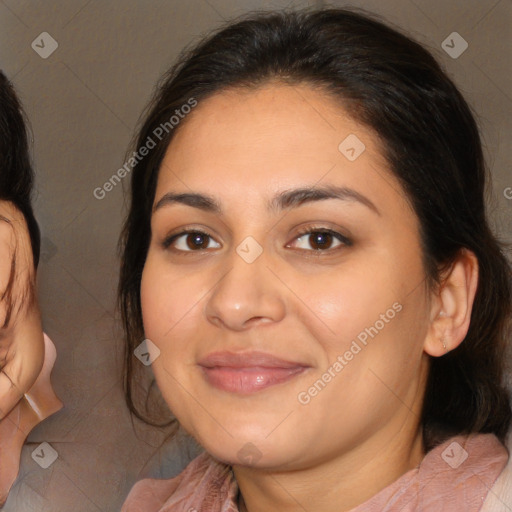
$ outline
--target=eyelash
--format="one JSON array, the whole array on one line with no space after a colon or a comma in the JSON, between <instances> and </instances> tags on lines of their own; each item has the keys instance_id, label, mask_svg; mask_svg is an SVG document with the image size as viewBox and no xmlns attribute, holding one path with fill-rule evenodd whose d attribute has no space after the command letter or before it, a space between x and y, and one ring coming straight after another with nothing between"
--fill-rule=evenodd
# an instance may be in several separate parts
<instances>
[{"instance_id":1,"label":"eyelash","mask_svg":"<svg viewBox=\"0 0 512 512\"><path fill-rule=\"evenodd\" d=\"M342 243L340 245L334 248L326 249L299 249L300 251L304 251L312 253L323 253L332 252L345 247L352 245L352 241L345 236L329 228L309 226L300 231L294 238L294 241L307 235L316 234L327 234L332 236ZM200 229L186 229L178 233L167 237L162 243L163 249L169 249L171 245L176 240L185 235L192 234L199 234L209 238L214 238L208 233ZM202 252L202 249L184 251L180 249L174 249L176 252L187 253Z\"/></svg>"}]
</instances>

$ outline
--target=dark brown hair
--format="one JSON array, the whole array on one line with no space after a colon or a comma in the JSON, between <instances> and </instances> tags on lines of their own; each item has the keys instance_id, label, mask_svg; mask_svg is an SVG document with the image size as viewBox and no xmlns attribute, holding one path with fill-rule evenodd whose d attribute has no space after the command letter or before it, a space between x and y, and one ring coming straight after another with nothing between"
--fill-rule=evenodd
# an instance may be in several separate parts
<instances>
[{"instance_id":1,"label":"dark brown hair","mask_svg":"<svg viewBox=\"0 0 512 512\"><path fill-rule=\"evenodd\" d=\"M199 102L218 92L234 87L256 88L274 79L289 84L305 83L319 88L338 100L354 119L370 127L380 140L391 169L401 184L419 219L426 283L430 288L439 285L443 270L451 265L464 247L474 252L479 261L479 282L467 336L460 346L443 357L432 358L424 401L422 419L425 447L427 451L453 433L493 432L503 441L511 420L509 396L503 384L504 358L511 307L510 266L486 219L485 206L486 172L478 129L470 108L459 91L429 52L419 44L371 16L344 9L307 9L300 11L255 12L237 19L183 53L178 61L162 79L138 135L137 151L159 126L192 97ZM151 236L150 219L160 165L171 139L186 119L158 142L149 155L137 163L132 172L130 207L120 241L122 262L119 286L119 304L126 336L125 371L125 388L128 407L138 417L157 425L156 419L147 419L148 401L144 411L134 404L137 386L147 391L135 373L133 350L144 338L140 298L141 276Z\"/></svg>"}]
</instances>

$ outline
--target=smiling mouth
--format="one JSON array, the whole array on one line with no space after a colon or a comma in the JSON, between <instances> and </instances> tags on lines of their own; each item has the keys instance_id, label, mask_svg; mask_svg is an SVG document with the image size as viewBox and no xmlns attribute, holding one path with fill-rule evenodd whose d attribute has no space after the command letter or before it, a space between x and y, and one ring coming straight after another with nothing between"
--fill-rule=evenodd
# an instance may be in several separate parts
<instances>
[{"instance_id":1,"label":"smiling mouth","mask_svg":"<svg viewBox=\"0 0 512 512\"><path fill-rule=\"evenodd\" d=\"M287 382L306 371L309 366L297 362L287 361L268 354L259 352L241 353L217 352L210 355L200 361L199 365L206 380L210 385L227 392L242 394L250 394L280 384Z\"/></svg>"},{"instance_id":2,"label":"smiling mouth","mask_svg":"<svg viewBox=\"0 0 512 512\"><path fill-rule=\"evenodd\" d=\"M202 368L203 374L211 385L222 390L235 393L247 394L262 390L274 385L280 384L289 381L306 370L306 367L282 368L272 368L256 366L256 367L235 368L231 367L222 367Z\"/></svg>"}]
</instances>

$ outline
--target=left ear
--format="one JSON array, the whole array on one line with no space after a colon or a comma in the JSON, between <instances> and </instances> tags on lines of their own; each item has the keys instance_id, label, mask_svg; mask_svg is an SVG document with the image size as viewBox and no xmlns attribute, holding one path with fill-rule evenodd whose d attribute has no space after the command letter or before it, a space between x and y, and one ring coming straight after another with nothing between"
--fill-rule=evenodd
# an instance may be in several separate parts
<instances>
[{"instance_id":1,"label":"left ear","mask_svg":"<svg viewBox=\"0 0 512 512\"><path fill-rule=\"evenodd\" d=\"M431 356L439 357L454 349L464 340L469 328L472 309L478 283L478 261L474 253L466 249L461 249L456 259L442 278L438 289L431 296L430 324L424 344L424 351Z\"/></svg>"}]
</instances>

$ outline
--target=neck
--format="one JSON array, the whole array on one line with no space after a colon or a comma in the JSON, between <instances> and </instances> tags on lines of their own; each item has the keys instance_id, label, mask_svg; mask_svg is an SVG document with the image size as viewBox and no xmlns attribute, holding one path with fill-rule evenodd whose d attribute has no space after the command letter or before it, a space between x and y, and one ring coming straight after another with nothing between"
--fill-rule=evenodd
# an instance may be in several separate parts
<instances>
[{"instance_id":1,"label":"neck","mask_svg":"<svg viewBox=\"0 0 512 512\"><path fill-rule=\"evenodd\" d=\"M418 466L424 456L421 431L418 426L414 433L405 440L402 430L388 437L387 443L383 443L382 435L378 440L371 439L350 452L323 460L307 468L284 472L237 466L233 466L233 471L239 487L239 512L304 512L304 510L321 510L325 512L346 512L363 503L392 483L409 470Z\"/></svg>"}]
</instances>

